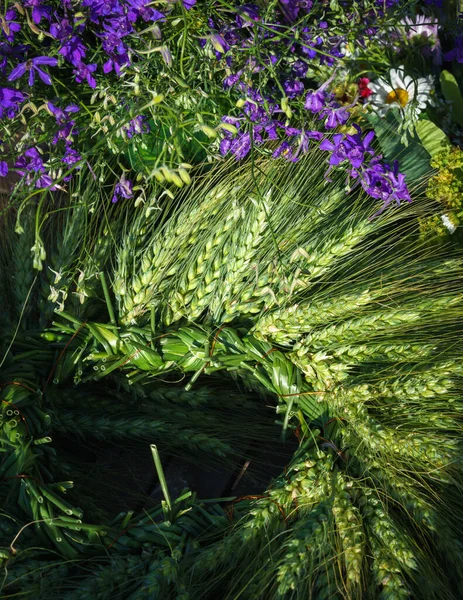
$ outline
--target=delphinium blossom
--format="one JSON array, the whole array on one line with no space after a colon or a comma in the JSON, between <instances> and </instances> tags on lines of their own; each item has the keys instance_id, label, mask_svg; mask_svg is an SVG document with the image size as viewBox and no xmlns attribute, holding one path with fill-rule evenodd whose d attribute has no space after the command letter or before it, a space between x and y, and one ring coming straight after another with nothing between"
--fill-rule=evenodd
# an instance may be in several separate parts
<instances>
[{"instance_id":1,"label":"delphinium blossom","mask_svg":"<svg viewBox=\"0 0 463 600\"><path fill-rule=\"evenodd\" d=\"M17 65L11 72L7 80L11 82L22 77L27 71L30 75L28 80L29 86L33 86L35 82L35 74L37 73L43 82L48 85L52 84L51 76L40 67L45 66L57 66L58 62L56 58L45 56L40 56L28 60Z\"/></svg>"},{"instance_id":2,"label":"delphinium blossom","mask_svg":"<svg viewBox=\"0 0 463 600\"><path fill-rule=\"evenodd\" d=\"M76 77L76 82L79 83L86 81L91 88L96 88L96 81L93 74L97 69L97 64L94 63L90 64L86 64L82 62L76 63L76 68L73 72Z\"/></svg>"},{"instance_id":3,"label":"delphinium blossom","mask_svg":"<svg viewBox=\"0 0 463 600\"><path fill-rule=\"evenodd\" d=\"M68 166L72 166L76 163L82 160L82 158L78 151L73 148L70 141L66 140L65 143L65 152L63 157L61 160L64 164ZM70 179L72 177L68 176L64 179L65 181Z\"/></svg>"},{"instance_id":4,"label":"delphinium blossom","mask_svg":"<svg viewBox=\"0 0 463 600\"><path fill-rule=\"evenodd\" d=\"M369 131L363 139L361 129L358 125L353 125L356 130L356 134L335 134L332 139L326 139L321 142L319 149L330 152L328 174L334 167L343 166L348 169L348 179L357 181L371 197L382 200L383 206L372 216L377 216L393 201L400 205L401 201L412 201L405 181L405 176L398 171L398 165L397 160L393 166L383 163L381 155L376 155L371 143L374 137L374 131Z\"/></svg>"},{"instance_id":5,"label":"delphinium blossom","mask_svg":"<svg viewBox=\"0 0 463 600\"><path fill-rule=\"evenodd\" d=\"M0 119L6 117L11 120L17 113L19 109L19 105L26 99L26 95L21 92L17 90L4 87L0 87Z\"/></svg>"},{"instance_id":6,"label":"delphinium blossom","mask_svg":"<svg viewBox=\"0 0 463 600\"><path fill-rule=\"evenodd\" d=\"M139 115L130 120L130 122L126 125L121 128L125 133L129 139L136 135L140 135L145 134L150 132L151 130L150 126L146 117L142 115Z\"/></svg>"},{"instance_id":7,"label":"delphinium blossom","mask_svg":"<svg viewBox=\"0 0 463 600\"><path fill-rule=\"evenodd\" d=\"M456 61L461 64L463 64L463 34L461 34L456 37L454 44L454 47L443 56L446 61Z\"/></svg>"},{"instance_id":8,"label":"delphinium blossom","mask_svg":"<svg viewBox=\"0 0 463 600\"><path fill-rule=\"evenodd\" d=\"M131 180L126 178L124 174L123 174L118 182L115 187L112 199L112 203L116 203L120 198L129 199L133 197L133 185Z\"/></svg>"},{"instance_id":9,"label":"delphinium blossom","mask_svg":"<svg viewBox=\"0 0 463 600\"><path fill-rule=\"evenodd\" d=\"M37 148L31 147L24 152L15 162L16 172L23 177L26 177L25 181L27 185L31 185L35 180L35 187L40 188L50 187L51 190L55 189L52 179L46 171L42 158Z\"/></svg>"},{"instance_id":10,"label":"delphinium blossom","mask_svg":"<svg viewBox=\"0 0 463 600\"><path fill-rule=\"evenodd\" d=\"M43 0L23 0L23 7L32 9L32 20L37 26L41 21L44 17L46 20L50 20L52 11L51 7L44 3Z\"/></svg>"},{"instance_id":11,"label":"delphinium blossom","mask_svg":"<svg viewBox=\"0 0 463 600\"><path fill-rule=\"evenodd\" d=\"M52 140L53 145L57 143L59 139L66 139L70 138L71 134L75 135L78 133L75 127L75 120L71 119L71 115L76 113L80 110L78 106L74 104L71 104L62 109L56 106L52 102L48 102L48 109L55 118L58 126L58 130L55 134Z\"/></svg>"},{"instance_id":12,"label":"delphinium blossom","mask_svg":"<svg viewBox=\"0 0 463 600\"><path fill-rule=\"evenodd\" d=\"M17 33L21 30L21 26L17 19L17 15L16 10L12 9L8 9L4 16L0 14L0 24L2 32L8 42L12 43L14 40L16 32Z\"/></svg>"}]
</instances>

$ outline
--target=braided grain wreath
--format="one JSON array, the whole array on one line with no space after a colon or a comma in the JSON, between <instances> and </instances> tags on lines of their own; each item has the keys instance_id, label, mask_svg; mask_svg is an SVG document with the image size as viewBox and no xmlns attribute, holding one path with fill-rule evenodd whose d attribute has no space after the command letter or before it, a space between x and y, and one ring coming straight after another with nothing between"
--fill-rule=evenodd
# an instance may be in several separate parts
<instances>
[{"instance_id":1,"label":"braided grain wreath","mask_svg":"<svg viewBox=\"0 0 463 600\"><path fill-rule=\"evenodd\" d=\"M346 193L340 180L326 186L311 154L296 165L246 167L192 186L164 211L124 212L106 236L100 236L84 259L78 251L88 240L81 225L82 211L76 208L62 226L62 241L82 238L69 249L64 267L62 245L51 250L41 286L50 292L49 271L65 273L53 286L52 300L59 292L66 301L43 327L36 326L51 307L46 295L10 339L1 374L2 426L1 464L3 597L26 591L35 598L300 598L456 598L462 582L461 537L461 327L461 253L440 245L422 245L417 235L416 219L430 211L424 199L371 220L371 202L358 191ZM80 496L67 479L79 457L67 464L60 450L64 440L111 439L125 445L138 437L151 444L164 500L146 512L102 513L91 494ZM171 497L158 452L174 451L199 462L212 455L223 461L241 455L249 441L275 445L274 410L283 439L297 434L298 447L282 474L256 496L203 502L187 491L177 499Z\"/></svg>"}]
</instances>

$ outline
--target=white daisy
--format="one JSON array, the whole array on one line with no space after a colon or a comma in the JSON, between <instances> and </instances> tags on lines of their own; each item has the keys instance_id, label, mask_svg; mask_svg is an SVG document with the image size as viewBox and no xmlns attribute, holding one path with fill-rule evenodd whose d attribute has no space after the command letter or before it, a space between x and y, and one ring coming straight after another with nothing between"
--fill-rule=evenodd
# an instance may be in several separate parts
<instances>
[{"instance_id":1,"label":"white daisy","mask_svg":"<svg viewBox=\"0 0 463 600\"><path fill-rule=\"evenodd\" d=\"M442 64L442 52L438 32L438 24L436 19L421 15L417 15L413 21L410 17L407 17L399 23L398 33L403 35L408 39L419 38L427 43L420 49L424 57L433 57L433 64L438 65Z\"/></svg>"},{"instance_id":2,"label":"white daisy","mask_svg":"<svg viewBox=\"0 0 463 600\"><path fill-rule=\"evenodd\" d=\"M456 230L457 228L456 226L452 221L447 214L444 214L440 216L443 224L452 235Z\"/></svg>"},{"instance_id":3,"label":"white daisy","mask_svg":"<svg viewBox=\"0 0 463 600\"><path fill-rule=\"evenodd\" d=\"M400 24L406 33L406 37L410 39L417 36L421 36L427 38L438 38L438 25L437 20L421 15L417 15L414 20L407 16Z\"/></svg>"},{"instance_id":4,"label":"white daisy","mask_svg":"<svg viewBox=\"0 0 463 600\"><path fill-rule=\"evenodd\" d=\"M415 79L405 74L404 67L400 66L399 68L390 70L388 79L382 79L369 84L369 87L373 93L370 97L368 104L372 106L379 116L384 116L389 109L399 109L404 120L411 124L416 121L418 114L425 108L426 103L430 101L430 94L433 88L431 78L421 78Z\"/></svg>"}]
</instances>

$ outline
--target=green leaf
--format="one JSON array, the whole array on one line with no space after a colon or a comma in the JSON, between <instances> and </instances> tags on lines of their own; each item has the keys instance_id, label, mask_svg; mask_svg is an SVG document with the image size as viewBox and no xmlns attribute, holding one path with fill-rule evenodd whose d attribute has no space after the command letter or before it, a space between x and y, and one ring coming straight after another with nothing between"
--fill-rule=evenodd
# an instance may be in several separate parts
<instances>
[{"instance_id":1,"label":"green leaf","mask_svg":"<svg viewBox=\"0 0 463 600\"><path fill-rule=\"evenodd\" d=\"M457 82L454 76L449 71L443 70L440 76L440 83L443 95L448 102L452 103L452 114L453 118L459 125L463 127L463 99Z\"/></svg>"},{"instance_id":2,"label":"green leaf","mask_svg":"<svg viewBox=\"0 0 463 600\"><path fill-rule=\"evenodd\" d=\"M441 151L445 146L450 146L450 142L445 133L430 120L419 120L416 125L416 131L419 138L424 147L431 156L433 156Z\"/></svg>"},{"instance_id":3,"label":"green leaf","mask_svg":"<svg viewBox=\"0 0 463 600\"><path fill-rule=\"evenodd\" d=\"M430 154L416 138L410 140L407 148L401 141L401 136L398 132L398 118L390 110L385 117L380 117L374 114L370 113L367 118L374 130L384 158L386 162L392 162L398 159L400 171L406 175L408 184L418 181L431 170L430 161Z\"/></svg>"}]
</instances>

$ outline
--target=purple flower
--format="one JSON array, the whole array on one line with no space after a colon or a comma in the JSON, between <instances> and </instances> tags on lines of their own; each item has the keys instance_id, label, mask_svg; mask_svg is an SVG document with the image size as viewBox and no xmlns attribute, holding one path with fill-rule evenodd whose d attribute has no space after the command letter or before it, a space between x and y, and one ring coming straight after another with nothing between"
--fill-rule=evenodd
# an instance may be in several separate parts
<instances>
[{"instance_id":1,"label":"purple flower","mask_svg":"<svg viewBox=\"0 0 463 600\"><path fill-rule=\"evenodd\" d=\"M304 89L304 84L297 80L288 80L283 83L283 88L286 94L289 98L293 98L303 93Z\"/></svg>"},{"instance_id":2,"label":"purple flower","mask_svg":"<svg viewBox=\"0 0 463 600\"><path fill-rule=\"evenodd\" d=\"M305 101L304 107L313 113L318 113L324 108L326 99L326 94L322 91L318 90L316 91L310 91L307 95Z\"/></svg>"},{"instance_id":3,"label":"purple flower","mask_svg":"<svg viewBox=\"0 0 463 600\"><path fill-rule=\"evenodd\" d=\"M313 0L281 0L281 9L283 14L288 21L295 21L298 17L299 13L302 8L306 13L310 11L313 5Z\"/></svg>"},{"instance_id":4,"label":"purple flower","mask_svg":"<svg viewBox=\"0 0 463 600\"><path fill-rule=\"evenodd\" d=\"M319 146L321 150L332 152L329 160L330 168L337 165L346 160L346 150L343 144L344 134L335 134L332 139L332 141L327 138L321 142L320 146Z\"/></svg>"},{"instance_id":5,"label":"purple flower","mask_svg":"<svg viewBox=\"0 0 463 600\"><path fill-rule=\"evenodd\" d=\"M56 189L51 178L48 173L46 173L41 156L36 148L32 147L25 151L23 155L18 158L15 164L18 173L22 176L26 176L26 184L29 185L34 181L34 173L40 175L35 180L35 187L40 188L50 187L51 191Z\"/></svg>"},{"instance_id":6,"label":"purple flower","mask_svg":"<svg viewBox=\"0 0 463 600\"><path fill-rule=\"evenodd\" d=\"M222 35L218 34L213 34L208 36L209 39L215 50L220 54L227 52L230 48L229 44L227 42Z\"/></svg>"},{"instance_id":7,"label":"purple flower","mask_svg":"<svg viewBox=\"0 0 463 600\"><path fill-rule=\"evenodd\" d=\"M70 133L76 134L77 132L74 127L76 122L70 118L71 115L79 111L79 107L74 104L69 105L63 109L57 107L52 103L48 101L48 107L51 113L55 116L56 122L59 126L59 128L52 140L52 144L56 144L61 139L66 139L72 134Z\"/></svg>"},{"instance_id":8,"label":"purple flower","mask_svg":"<svg viewBox=\"0 0 463 600\"><path fill-rule=\"evenodd\" d=\"M126 15L122 15L114 17L111 14L111 17L104 20L103 24L103 28L107 33L112 34L116 36L120 39L128 35L133 32L133 28L132 24Z\"/></svg>"},{"instance_id":9,"label":"purple flower","mask_svg":"<svg viewBox=\"0 0 463 600\"><path fill-rule=\"evenodd\" d=\"M365 155L368 154L374 157L374 151L370 144L374 137L374 132L370 131L362 140L361 130L358 125L354 125L358 133L351 135L337 134L333 136L332 141L328 139L323 140L320 145L320 149L331 152L329 163L331 168L345 161L349 161L352 168L350 175L354 177L358 176L357 170L362 166L365 160Z\"/></svg>"},{"instance_id":10,"label":"purple flower","mask_svg":"<svg viewBox=\"0 0 463 600\"><path fill-rule=\"evenodd\" d=\"M127 125L122 128L125 133L129 139L138 134L142 134L149 133L151 129L147 121L147 117L142 115L138 115L130 121Z\"/></svg>"},{"instance_id":11,"label":"purple flower","mask_svg":"<svg viewBox=\"0 0 463 600\"><path fill-rule=\"evenodd\" d=\"M11 9L6 12L3 22L2 27L3 33L8 41L11 43L14 41L14 35L20 31L21 25L15 20L17 15L15 9Z\"/></svg>"},{"instance_id":12,"label":"purple flower","mask_svg":"<svg viewBox=\"0 0 463 600\"><path fill-rule=\"evenodd\" d=\"M249 133L242 133L237 135L237 137L232 140L230 145L229 150L236 158L238 160L246 157L249 152L251 148L251 138Z\"/></svg>"},{"instance_id":13,"label":"purple flower","mask_svg":"<svg viewBox=\"0 0 463 600\"><path fill-rule=\"evenodd\" d=\"M18 65L13 69L8 78L8 81L13 81L23 76L28 70L29 74L29 80L28 82L30 86L34 85L35 79L35 72L37 72L41 80L47 85L51 85L52 81L50 75L41 69L40 66L44 65L51 66L56 66L59 61L55 58L44 56L39 56Z\"/></svg>"},{"instance_id":14,"label":"purple flower","mask_svg":"<svg viewBox=\"0 0 463 600\"><path fill-rule=\"evenodd\" d=\"M125 178L125 175L123 174L120 180L116 185L112 199L112 202L115 203L121 198L129 199L133 197L133 185L131 180Z\"/></svg>"},{"instance_id":15,"label":"purple flower","mask_svg":"<svg viewBox=\"0 0 463 600\"><path fill-rule=\"evenodd\" d=\"M90 9L90 18L93 22L98 23L100 17L105 17L105 16L122 14L123 10L119 0L82 0L81 6Z\"/></svg>"},{"instance_id":16,"label":"purple flower","mask_svg":"<svg viewBox=\"0 0 463 600\"><path fill-rule=\"evenodd\" d=\"M363 139L359 125L353 125L357 131L354 135L335 134L331 140L325 138L320 145L320 149L331 153L329 160L329 168L325 176L335 167L349 161L351 168L347 175L358 182L372 198L383 200L383 207L374 214L372 218L376 217L393 201L400 205L400 201L412 202L405 180L405 176L398 171L398 164L396 160L392 168L381 162L381 156L375 156L371 143L374 137L374 131L368 132ZM373 157L366 163L367 154Z\"/></svg>"},{"instance_id":17,"label":"purple flower","mask_svg":"<svg viewBox=\"0 0 463 600\"><path fill-rule=\"evenodd\" d=\"M373 130L367 133L362 140L361 129L357 124L353 124L354 128L357 130L357 134L347 134L344 142L347 152L347 156L354 168L358 168L363 163L365 154L369 154L374 157L375 152L371 145L371 143L375 135Z\"/></svg>"},{"instance_id":18,"label":"purple flower","mask_svg":"<svg viewBox=\"0 0 463 600\"><path fill-rule=\"evenodd\" d=\"M19 60L23 60L25 54L28 49L26 45L21 44L16 46L11 46L11 44L7 42L0 42L0 75L5 77L8 60L8 57L15 65Z\"/></svg>"},{"instance_id":19,"label":"purple flower","mask_svg":"<svg viewBox=\"0 0 463 600\"><path fill-rule=\"evenodd\" d=\"M51 190L56 190L56 186L53 186L53 181L49 174L45 173L42 173L37 179L34 185L38 188L46 188L50 187Z\"/></svg>"},{"instance_id":20,"label":"purple flower","mask_svg":"<svg viewBox=\"0 0 463 600\"><path fill-rule=\"evenodd\" d=\"M237 84L240 79L242 74L243 74L243 70L239 70L238 72L234 73L231 74L226 77L223 82L223 86L225 89L230 88Z\"/></svg>"},{"instance_id":21,"label":"purple flower","mask_svg":"<svg viewBox=\"0 0 463 600\"><path fill-rule=\"evenodd\" d=\"M258 6L254 4L246 4L242 6L236 7L237 14L235 18L236 24L238 28L244 28L252 26L252 21L259 21L260 17L259 12L260 10Z\"/></svg>"},{"instance_id":22,"label":"purple flower","mask_svg":"<svg viewBox=\"0 0 463 600\"><path fill-rule=\"evenodd\" d=\"M294 154L292 146L286 141L283 141L277 149L272 153L272 158L277 158L281 156L292 162L296 162L298 157Z\"/></svg>"},{"instance_id":23,"label":"purple flower","mask_svg":"<svg viewBox=\"0 0 463 600\"><path fill-rule=\"evenodd\" d=\"M74 35L68 39L64 42L59 50L59 54L63 56L72 64L77 67L78 64L82 62L86 55L86 48L79 37Z\"/></svg>"},{"instance_id":24,"label":"purple flower","mask_svg":"<svg viewBox=\"0 0 463 600\"><path fill-rule=\"evenodd\" d=\"M58 124L62 124L66 123L70 115L74 113L79 112L79 107L75 104L71 104L63 109L57 107L49 101L48 103L48 107L50 111L55 117Z\"/></svg>"},{"instance_id":25,"label":"purple flower","mask_svg":"<svg viewBox=\"0 0 463 600\"><path fill-rule=\"evenodd\" d=\"M113 69L118 77L121 73L122 69L125 65L130 64L130 60L128 55L122 55L120 56L114 56L106 61L103 65L103 71L105 74L110 73Z\"/></svg>"},{"instance_id":26,"label":"purple flower","mask_svg":"<svg viewBox=\"0 0 463 600\"><path fill-rule=\"evenodd\" d=\"M276 140L280 138L278 138L277 127L277 122L275 121L270 121L264 125L264 129L268 140Z\"/></svg>"},{"instance_id":27,"label":"purple flower","mask_svg":"<svg viewBox=\"0 0 463 600\"><path fill-rule=\"evenodd\" d=\"M191 10L195 5L197 1L198 0L182 0L183 5L186 10Z\"/></svg>"},{"instance_id":28,"label":"purple flower","mask_svg":"<svg viewBox=\"0 0 463 600\"><path fill-rule=\"evenodd\" d=\"M19 108L19 104L27 98L24 94L17 90L6 88L0 87L0 118L3 118L5 116L10 119L14 117L17 112Z\"/></svg>"},{"instance_id":29,"label":"purple flower","mask_svg":"<svg viewBox=\"0 0 463 600\"><path fill-rule=\"evenodd\" d=\"M103 39L102 46L105 52L109 55L113 55L117 54L121 55L126 53L127 49L124 43L121 38L117 33L113 32L106 32L98 36Z\"/></svg>"},{"instance_id":30,"label":"purple flower","mask_svg":"<svg viewBox=\"0 0 463 600\"><path fill-rule=\"evenodd\" d=\"M302 132L302 130L297 128L287 126L283 124L281 127L287 136L293 137L301 134Z\"/></svg>"},{"instance_id":31,"label":"purple flower","mask_svg":"<svg viewBox=\"0 0 463 600\"><path fill-rule=\"evenodd\" d=\"M43 6L43 0L24 0L23 5L27 8L32 8L32 19L35 24L39 24L42 18L50 20L52 10L50 6Z\"/></svg>"},{"instance_id":32,"label":"purple flower","mask_svg":"<svg viewBox=\"0 0 463 600\"><path fill-rule=\"evenodd\" d=\"M62 19L58 22L50 24L50 34L56 39L60 41L68 37L72 34L73 29L68 19Z\"/></svg>"},{"instance_id":33,"label":"purple flower","mask_svg":"<svg viewBox=\"0 0 463 600\"><path fill-rule=\"evenodd\" d=\"M6 177L6 174L7 176L9 170L8 165L5 161L0 161L0 177Z\"/></svg>"},{"instance_id":34,"label":"purple flower","mask_svg":"<svg viewBox=\"0 0 463 600\"><path fill-rule=\"evenodd\" d=\"M335 128L339 125L343 125L348 121L349 117L349 113L346 106L333 108L331 107L327 107L321 112L320 118L326 117L325 124L326 129L331 129Z\"/></svg>"},{"instance_id":35,"label":"purple flower","mask_svg":"<svg viewBox=\"0 0 463 600\"><path fill-rule=\"evenodd\" d=\"M232 140L228 138L223 138L225 139L222 139L219 145L219 150L222 156L225 156L229 151L231 146Z\"/></svg>"},{"instance_id":36,"label":"purple flower","mask_svg":"<svg viewBox=\"0 0 463 600\"><path fill-rule=\"evenodd\" d=\"M65 153L61 161L68 166L71 166L82 159L81 155L73 148L72 147L69 142L67 142L65 148Z\"/></svg>"},{"instance_id":37,"label":"purple flower","mask_svg":"<svg viewBox=\"0 0 463 600\"><path fill-rule=\"evenodd\" d=\"M444 54L444 60L451 61L455 60L459 63L463 63L463 35L459 35L456 39L454 48L448 52Z\"/></svg>"},{"instance_id":38,"label":"purple flower","mask_svg":"<svg viewBox=\"0 0 463 600\"><path fill-rule=\"evenodd\" d=\"M37 172L44 172L45 170L43 165L43 161L40 154L36 148L32 147L23 152L25 153L19 157L16 162L14 166L18 168L18 173L23 176L28 172L34 171Z\"/></svg>"},{"instance_id":39,"label":"purple flower","mask_svg":"<svg viewBox=\"0 0 463 600\"><path fill-rule=\"evenodd\" d=\"M161 20L165 21L165 15L157 10L146 5L150 3L145 0L127 0L129 6L128 13L128 17L131 22L135 22L139 15L144 21L153 21L155 22Z\"/></svg>"},{"instance_id":40,"label":"purple flower","mask_svg":"<svg viewBox=\"0 0 463 600\"><path fill-rule=\"evenodd\" d=\"M401 201L412 202L405 180L405 176L398 172L398 162L395 161L393 167L380 163L380 157L375 157L361 175L361 184L364 190L372 197L383 201L383 206L370 218L374 218L383 212L391 202L395 201L399 206Z\"/></svg>"},{"instance_id":41,"label":"purple flower","mask_svg":"<svg viewBox=\"0 0 463 600\"><path fill-rule=\"evenodd\" d=\"M88 84L91 88L96 88L96 81L93 76L92 73L96 71L98 65L93 63L87 65L82 62L75 64L76 68L73 72L76 76L76 82L80 83L86 80Z\"/></svg>"},{"instance_id":42,"label":"purple flower","mask_svg":"<svg viewBox=\"0 0 463 600\"><path fill-rule=\"evenodd\" d=\"M297 60L292 66L292 70L297 77L305 77L307 73L308 70L308 66L305 62L301 60Z\"/></svg>"}]
</instances>

